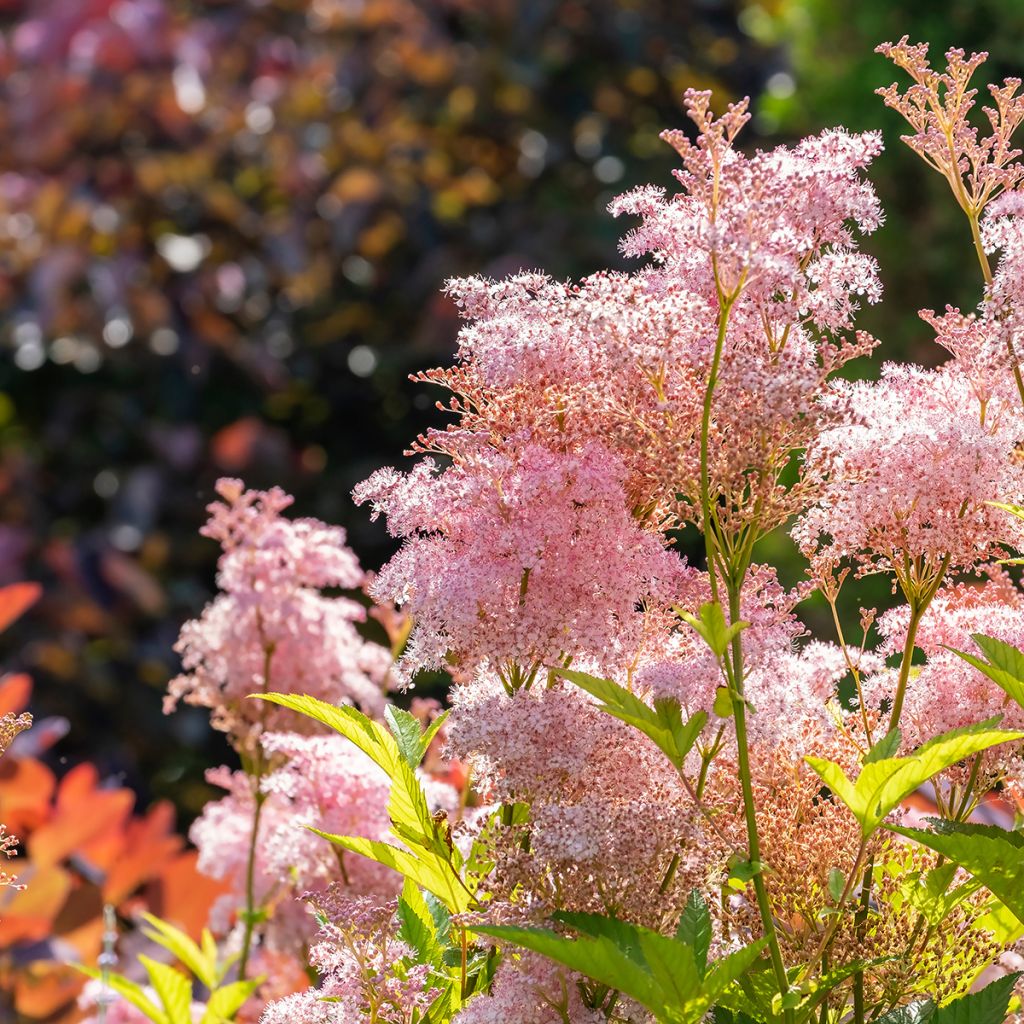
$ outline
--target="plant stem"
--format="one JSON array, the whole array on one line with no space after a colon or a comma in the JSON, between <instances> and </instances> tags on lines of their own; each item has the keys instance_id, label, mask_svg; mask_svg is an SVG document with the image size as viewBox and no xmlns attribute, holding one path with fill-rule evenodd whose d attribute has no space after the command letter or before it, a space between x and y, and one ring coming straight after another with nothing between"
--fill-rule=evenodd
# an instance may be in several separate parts
<instances>
[{"instance_id":1,"label":"plant stem","mask_svg":"<svg viewBox=\"0 0 1024 1024\"><path fill-rule=\"evenodd\" d=\"M757 866L753 881L758 909L764 936L767 940L773 969L780 994L784 996L789 991L789 983L760 863L761 857L746 726L746 706L743 691L743 657L741 640L738 634L732 640L732 662L729 677L738 753L738 766L742 792L750 862ZM729 295L722 291L716 274L716 282L719 292L719 317L714 351L705 389L700 439L700 492L702 519L712 600L719 601L719 587L716 570L716 560L719 556L710 490L709 439L713 399L722 358L731 308L742 288L742 280ZM740 620L740 596L747 565L730 566L729 576L724 579L728 593L730 622ZM792 1010L787 1009L783 1015L787 1024L791 1024L794 1018Z\"/></svg>"},{"instance_id":2,"label":"plant stem","mask_svg":"<svg viewBox=\"0 0 1024 1024\"><path fill-rule=\"evenodd\" d=\"M773 969L780 994L784 997L790 988L762 870L760 844L756 818L756 807L752 783L746 722L746 705L743 687L743 662L741 641L738 634L732 640L733 675L736 692L732 703L738 751L738 766L742 792L750 861L756 866L753 882L764 935L767 940ZM740 620L740 586L732 585L729 589L730 622L735 622ZM792 1010L785 1010L785 1020L790 1023L793 1019Z\"/></svg>"},{"instance_id":3,"label":"plant stem","mask_svg":"<svg viewBox=\"0 0 1024 1024\"><path fill-rule=\"evenodd\" d=\"M870 895L873 872L873 860L869 859L864 872L860 903L855 919L858 939L863 940L870 903ZM864 985L864 971L856 971L853 978L854 1024L865 1024Z\"/></svg>"},{"instance_id":4,"label":"plant stem","mask_svg":"<svg viewBox=\"0 0 1024 1024\"><path fill-rule=\"evenodd\" d=\"M993 281L993 276L990 264L981 239L978 212L968 212L974 246L984 278L986 289L990 287ZM1007 332L1006 341L1006 347L1019 398L1024 405L1024 382L1011 335Z\"/></svg>"},{"instance_id":5,"label":"plant stem","mask_svg":"<svg viewBox=\"0 0 1024 1024\"><path fill-rule=\"evenodd\" d=\"M936 570L928 576L924 582L918 580L919 586L914 586L909 575L901 582L911 613L896 689L888 726L889 731L897 727L902 713L905 695L911 669L917 631L923 616L941 586L950 562L950 555L946 554Z\"/></svg>"},{"instance_id":6,"label":"plant stem","mask_svg":"<svg viewBox=\"0 0 1024 1024\"><path fill-rule=\"evenodd\" d=\"M262 748L262 729L257 744L257 753L252 778L254 810L246 863L246 901L243 940L238 969L238 981L245 980L250 956L256 920L255 866L257 845L262 808L267 796L260 790L266 763ZM263 681L261 689L263 693L269 692L271 662L274 651L274 643L265 643ZM267 703L261 700L261 727L265 723Z\"/></svg>"},{"instance_id":7,"label":"plant stem","mask_svg":"<svg viewBox=\"0 0 1024 1024\"><path fill-rule=\"evenodd\" d=\"M246 899L245 926L241 953L239 961L238 980L245 980L251 949L256 916L255 881L255 865L257 841L262 808L266 796L258 790L263 772L253 778L256 791L254 795L255 807L248 851L246 873Z\"/></svg>"},{"instance_id":8,"label":"plant stem","mask_svg":"<svg viewBox=\"0 0 1024 1024\"><path fill-rule=\"evenodd\" d=\"M712 522L712 511L710 491L709 442L711 415L714 394L723 352L731 306L734 299L722 298L715 347L705 389L700 438L700 487L702 522L712 599L718 601L718 584L715 569L716 545Z\"/></svg>"},{"instance_id":9,"label":"plant stem","mask_svg":"<svg viewBox=\"0 0 1024 1024\"><path fill-rule=\"evenodd\" d=\"M910 619L900 667L897 685L889 720L889 731L897 727L901 716L915 648L916 635L924 610L916 601L910 600Z\"/></svg>"}]
</instances>

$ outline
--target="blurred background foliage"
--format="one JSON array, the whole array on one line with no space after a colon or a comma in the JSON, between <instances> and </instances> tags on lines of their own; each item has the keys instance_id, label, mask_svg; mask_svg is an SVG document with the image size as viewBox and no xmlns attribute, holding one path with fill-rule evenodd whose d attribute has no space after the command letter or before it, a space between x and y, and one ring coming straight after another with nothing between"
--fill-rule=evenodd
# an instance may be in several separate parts
<instances>
[{"instance_id":1,"label":"blurred background foliage","mask_svg":"<svg viewBox=\"0 0 1024 1024\"><path fill-rule=\"evenodd\" d=\"M55 749L69 765L88 759L148 800L170 796L188 819L207 795L201 770L225 756L200 713L161 718L160 691L176 667L172 647L178 628L212 594L215 545L196 536L217 475L240 475L254 487L277 483L298 495L297 511L344 524L365 565L376 568L390 553L388 538L347 497L353 484L381 464L395 464L411 437L437 418L433 395L407 374L449 360L458 324L440 289L448 276L542 267L562 278L622 264L615 247L620 229L603 210L612 195L642 181L671 185L672 152L657 139L660 128L682 124L681 93L688 84L716 89L720 103L749 93L757 112L744 144L767 145L835 124L883 130L888 147L874 174L889 221L869 244L881 260L888 301L865 314L863 326L883 339L885 358L938 359L916 309L977 302L979 283L964 225L940 182L898 141L902 124L872 92L895 77L873 46L902 35L993 51L992 77L1024 66L1024 8L1014 0L866 0L850 5L821 0L375 0L0 0L0 482L0 582L39 580L45 596L4 638L4 663L36 678L33 710L73 726ZM790 581L801 568L780 541Z\"/></svg>"}]
</instances>

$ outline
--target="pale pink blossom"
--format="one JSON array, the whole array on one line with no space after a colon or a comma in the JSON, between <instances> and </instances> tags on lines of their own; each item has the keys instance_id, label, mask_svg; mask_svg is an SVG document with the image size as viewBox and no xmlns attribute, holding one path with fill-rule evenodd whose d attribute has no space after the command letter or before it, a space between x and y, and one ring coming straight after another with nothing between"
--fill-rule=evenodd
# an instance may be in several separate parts
<instances>
[{"instance_id":1,"label":"pale pink blossom","mask_svg":"<svg viewBox=\"0 0 1024 1024\"><path fill-rule=\"evenodd\" d=\"M371 593L378 599L407 607L415 624L399 668L410 676L419 668L468 670L487 662L514 688L513 672L535 673L536 669L585 654L612 661L635 640L643 624L637 604L652 594L668 595L683 564L629 514L623 494L623 471L617 459L595 441L577 453L563 453L528 444L515 458L486 450L442 471L427 459L405 477L384 469L356 490L358 500L372 501L375 513L385 513L392 534L406 539L403 548L375 579Z\"/></svg>"},{"instance_id":2,"label":"pale pink blossom","mask_svg":"<svg viewBox=\"0 0 1024 1024\"><path fill-rule=\"evenodd\" d=\"M197 619L184 624L176 649L182 655L183 673L171 682L164 709L172 711L179 699L211 709L213 725L228 732L243 746L262 730L311 728L312 721L246 697L253 692L267 691L309 694L331 702L355 702L372 714L382 711L391 657L387 649L362 639L355 626L366 618L364 606L350 597L324 597L322 587L358 588L365 579L352 552L346 547L344 530L309 519L287 519L281 514L293 500L277 488L267 492L246 491L238 480L220 480L217 489L223 500L210 505L211 518L201 532L221 543L224 549L218 564L218 583L222 591Z\"/></svg>"},{"instance_id":3,"label":"pale pink blossom","mask_svg":"<svg viewBox=\"0 0 1024 1024\"><path fill-rule=\"evenodd\" d=\"M945 561L950 569L968 570L999 555L1004 544L1019 545L1024 539L1019 526L991 502L1024 502L1024 476L1015 454L1018 437L1015 422L992 411L981 421L969 382L952 367L933 370L887 363L878 382L836 382L832 401L849 409L853 421L825 431L806 453L809 470L826 480L824 493L792 531L807 556L833 561L851 559L865 569L892 571L901 577L916 571L915 563L936 570Z\"/></svg>"},{"instance_id":4,"label":"pale pink blossom","mask_svg":"<svg viewBox=\"0 0 1024 1024\"><path fill-rule=\"evenodd\" d=\"M325 892L332 884L342 882L355 894L390 898L401 880L394 872L364 857L346 855L342 861L337 848L309 830L309 825L333 834L356 835L383 841L389 834L390 823L386 809L390 787L388 777L349 741L338 735L316 736L272 733L263 736L263 752L277 766L261 780L260 788L264 796L257 836L254 867L256 904L269 910L269 919L263 929L264 940L270 948L288 951L306 944L317 928L301 896ZM222 933L231 930L234 913L245 904L245 880L255 808L251 779L244 773L218 769L207 774L210 781L227 789L229 795L207 804L189 832L199 851L199 868L204 874L232 881L232 890L216 902L212 921Z\"/></svg>"},{"instance_id":5,"label":"pale pink blossom","mask_svg":"<svg viewBox=\"0 0 1024 1024\"><path fill-rule=\"evenodd\" d=\"M430 977L430 967L414 962L413 951L397 937L398 926L395 917L395 903L355 899L332 890L316 901L321 920L318 941L311 950L310 961L321 977L319 986L268 1004L261 1018L261 1024L343 1024L371 1018L383 1024L405 1024L427 1010L437 994Z\"/></svg>"}]
</instances>

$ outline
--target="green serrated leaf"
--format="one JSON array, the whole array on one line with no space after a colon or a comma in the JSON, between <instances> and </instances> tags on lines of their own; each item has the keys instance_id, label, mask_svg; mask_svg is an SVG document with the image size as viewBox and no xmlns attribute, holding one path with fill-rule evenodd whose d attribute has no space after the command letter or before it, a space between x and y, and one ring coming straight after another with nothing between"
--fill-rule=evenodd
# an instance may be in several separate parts
<instances>
[{"instance_id":1,"label":"green serrated leaf","mask_svg":"<svg viewBox=\"0 0 1024 1024\"><path fill-rule=\"evenodd\" d=\"M436 925L429 909L418 887L411 879L405 878L398 906L399 938L410 946L415 952L419 963L438 963L442 950L437 938Z\"/></svg>"},{"instance_id":2,"label":"green serrated leaf","mask_svg":"<svg viewBox=\"0 0 1024 1024\"><path fill-rule=\"evenodd\" d=\"M979 991L972 993L939 1007L935 1012L930 1024L1003 1024L1006 1017L1014 986L1022 974L1018 972L1006 975L992 982Z\"/></svg>"},{"instance_id":3,"label":"green serrated leaf","mask_svg":"<svg viewBox=\"0 0 1024 1024\"><path fill-rule=\"evenodd\" d=\"M146 971L154 990L161 1001L169 1024L191 1024L191 1004L192 988L190 980L181 972L141 954L137 959Z\"/></svg>"},{"instance_id":4,"label":"green serrated leaf","mask_svg":"<svg viewBox=\"0 0 1024 1024\"><path fill-rule=\"evenodd\" d=\"M422 894L432 919L438 941L443 945L448 945L452 942L451 931L451 913L442 901L429 891Z\"/></svg>"},{"instance_id":5,"label":"green serrated leaf","mask_svg":"<svg viewBox=\"0 0 1024 1024\"><path fill-rule=\"evenodd\" d=\"M929 1001L919 1001L895 1009L875 1020L874 1024L934 1024L935 1005Z\"/></svg>"},{"instance_id":6,"label":"green serrated leaf","mask_svg":"<svg viewBox=\"0 0 1024 1024\"><path fill-rule=\"evenodd\" d=\"M746 621L739 621L727 625L721 604L717 602L707 602L701 606L697 616L675 607L676 614L699 634L716 657L721 659L736 635L751 624Z\"/></svg>"},{"instance_id":7,"label":"green serrated leaf","mask_svg":"<svg viewBox=\"0 0 1024 1024\"><path fill-rule=\"evenodd\" d=\"M657 1015L667 1016L668 1009L663 996L649 971L619 946L635 940L632 933L621 943L606 936L575 938L568 938L545 929L505 926L477 927L477 932L506 943L521 946L624 993Z\"/></svg>"},{"instance_id":8,"label":"green serrated leaf","mask_svg":"<svg viewBox=\"0 0 1024 1024\"><path fill-rule=\"evenodd\" d=\"M1006 511L1017 518L1024 519L1024 509L1016 504L990 501L985 503L993 507Z\"/></svg>"},{"instance_id":9,"label":"green serrated leaf","mask_svg":"<svg viewBox=\"0 0 1024 1024\"><path fill-rule=\"evenodd\" d=\"M867 764L892 757L898 752L902 740L901 731L897 728L893 728L884 737L873 745L863 759L862 764Z\"/></svg>"},{"instance_id":10,"label":"green serrated leaf","mask_svg":"<svg viewBox=\"0 0 1024 1024\"><path fill-rule=\"evenodd\" d=\"M387 705L384 711L384 718L401 754L404 758L409 768L414 770L419 766L421 755L421 729L419 720L409 712L394 705Z\"/></svg>"},{"instance_id":11,"label":"green serrated leaf","mask_svg":"<svg viewBox=\"0 0 1024 1024\"><path fill-rule=\"evenodd\" d=\"M994 894L1017 919L1024 923L1024 853L1019 844L1019 836L994 826L972 825L969 830L938 832L892 825L887 825L888 829L934 850L962 867Z\"/></svg>"},{"instance_id":12,"label":"green serrated leaf","mask_svg":"<svg viewBox=\"0 0 1024 1024\"><path fill-rule=\"evenodd\" d=\"M691 947L699 974L703 978L705 974L712 935L712 926L708 904L699 891L693 890L690 894L677 926L676 939L685 943Z\"/></svg>"},{"instance_id":13,"label":"green serrated leaf","mask_svg":"<svg viewBox=\"0 0 1024 1024\"><path fill-rule=\"evenodd\" d=\"M768 940L763 938L719 960L710 965L705 978L705 988L710 1004L717 1003L724 993L736 982L749 971L768 944Z\"/></svg>"},{"instance_id":14,"label":"green serrated leaf","mask_svg":"<svg viewBox=\"0 0 1024 1024\"><path fill-rule=\"evenodd\" d=\"M436 895L452 913L462 913L468 910L473 902L473 896L466 888L450 861L428 850L411 851L382 842L359 837L349 837L330 834L314 828L309 830L346 850L359 854L395 870L418 885Z\"/></svg>"},{"instance_id":15,"label":"green serrated leaf","mask_svg":"<svg viewBox=\"0 0 1024 1024\"><path fill-rule=\"evenodd\" d=\"M645 928L600 915L561 913L557 919L583 933L571 939L546 929L504 927L478 928L481 933L537 952L635 1000L653 1013L657 1019L672 1024L699 1024L722 995L749 969L765 946L763 939L709 966L703 977L698 969L692 945Z\"/></svg>"},{"instance_id":16,"label":"green serrated leaf","mask_svg":"<svg viewBox=\"0 0 1024 1024\"><path fill-rule=\"evenodd\" d=\"M953 730L930 740L909 756L885 758L864 764L855 784L850 781L841 767L833 762L810 756L804 758L832 791L854 814L861 826L862 835L866 838L878 828L884 818L904 799L926 781L943 770L976 753L994 746L1024 738L1024 733L994 729L1001 717L997 716L982 723Z\"/></svg>"},{"instance_id":17,"label":"green serrated leaf","mask_svg":"<svg viewBox=\"0 0 1024 1024\"><path fill-rule=\"evenodd\" d=\"M985 657L987 661L952 647L947 648L981 672L1003 690L1019 705L1024 706L1024 654L1015 647L1002 641L980 634L972 634L972 638Z\"/></svg>"},{"instance_id":18,"label":"green serrated leaf","mask_svg":"<svg viewBox=\"0 0 1024 1024\"><path fill-rule=\"evenodd\" d=\"M237 1012L258 987L263 979L258 978L233 982L218 988L209 995L203 1017L200 1024L222 1024L233 1021Z\"/></svg>"},{"instance_id":19,"label":"green serrated leaf","mask_svg":"<svg viewBox=\"0 0 1024 1024\"><path fill-rule=\"evenodd\" d=\"M706 712L699 711L684 722L679 702L668 698L657 700L653 709L625 688L612 681L569 669L554 669L554 674L566 678L598 700L602 711L638 729L653 741L677 769L681 770L687 756L695 744L708 719Z\"/></svg>"},{"instance_id":20,"label":"green serrated leaf","mask_svg":"<svg viewBox=\"0 0 1024 1024\"><path fill-rule=\"evenodd\" d=\"M740 857L734 854L728 860L727 865L729 870L728 882L732 888L742 889L758 875L763 871L763 865L759 862L754 862Z\"/></svg>"},{"instance_id":21,"label":"green serrated leaf","mask_svg":"<svg viewBox=\"0 0 1024 1024\"><path fill-rule=\"evenodd\" d=\"M395 834L410 846L420 846L461 864L458 848L450 847L432 817L421 785L395 737L384 727L353 707L332 705L319 699L304 695L270 693L249 695L293 710L330 727L351 741L385 771L392 783L387 808ZM407 732L406 720L396 714L395 720L403 731ZM419 726L416 722L416 736L419 743Z\"/></svg>"},{"instance_id":22,"label":"green serrated leaf","mask_svg":"<svg viewBox=\"0 0 1024 1024\"><path fill-rule=\"evenodd\" d=\"M167 950L209 989L213 990L217 986L216 965L216 949L214 945L212 958L184 932L165 921L149 913L143 913L142 917L149 927L142 930L147 937Z\"/></svg>"},{"instance_id":23,"label":"green serrated leaf","mask_svg":"<svg viewBox=\"0 0 1024 1024\"><path fill-rule=\"evenodd\" d=\"M450 710L445 710L434 719L426 728L421 737L421 745L420 760L422 760L434 738L443 726L450 714Z\"/></svg>"}]
</instances>

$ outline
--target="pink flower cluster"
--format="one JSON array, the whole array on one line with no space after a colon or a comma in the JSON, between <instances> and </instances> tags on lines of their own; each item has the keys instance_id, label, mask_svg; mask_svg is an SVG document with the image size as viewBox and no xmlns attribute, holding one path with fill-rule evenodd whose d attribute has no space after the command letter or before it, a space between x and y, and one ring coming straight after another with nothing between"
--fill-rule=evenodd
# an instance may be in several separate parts
<instances>
[{"instance_id":1,"label":"pink flower cluster","mask_svg":"<svg viewBox=\"0 0 1024 1024\"><path fill-rule=\"evenodd\" d=\"M387 649L362 639L355 626L367 617L364 606L352 598L323 596L322 587L357 589L365 577L341 530L311 519L287 519L281 514L294 500L277 488L267 492L245 490L240 481L224 479L217 484L221 500L210 505L211 518L201 532L221 543L224 551L217 566L220 593L196 620L184 624L176 649L181 655L184 672L170 683L164 710L171 711L180 700L211 709L213 725L227 732L243 747L263 730L304 728L302 720L293 714L246 698L253 692L307 693L331 702L355 702L372 714L382 711L391 661Z\"/></svg>"},{"instance_id":2,"label":"pink flower cluster","mask_svg":"<svg viewBox=\"0 0 1024 1024\"><path fill-rule=\"evenodd\" d=\"M1008 547L1024 547L1024 527L996 503L1024 504L1023 417L1012 376L1024 302L1018 165L1007 135L1024 117L1013 83L994 91L993 135L983 140L964 123L977 61L953 50L945 78L927 68L925 50L902 43L885 51L916 77L910 92L885 95L915 126L911 144L965 192L980 251L1002 253L977 315L923 313L951 358L937 369L885 364L877 381L835 381L835 371L876 344L853 329L859 302L879 299L877 268L855 241L882 221L865 169L880 149L879 137L834 130L791 147L745 156L732 146L747 117L745 102L714 118L707 93L686 94L697 137L665 133L682 158L678 195L643 187L613 202L612 213L639 216L622 249L649 262L631 274L601 273L572 285L527 272L499 282L473 278L448 285L465 318L456 366L420 376L450 390L451 425L418 438L411 472L382 469L355 490L402 546L368 587L373 599L409 613L413 625L396 672L386 651L359 636L362 604L320 592L365 583L340 530L280 515L290 498L224 481L206 533L223 543L219 597L181 635L184 670L170 696L207 706L244 751L258 749L259 777L214 773L229 795L209 805L192 830L205 869L238 884L218 910L223 931L243 897L251 824L260 812L253 865L256 902L274 912L261 934L264 953L309 943L314 928L296 898L311 894L322 928L313 956L322 986L269 1005L263 1024L337 1024L358 1018L405 1024L431 1004L434 982L395 930L396 876L365 859L344 858L301 825L381 840L389 834L386 778L343 739L293 733L300 719L243 699L256 689L302 692L380 713L390 679L412 684L419 669L452 673L446 754L470 766L469 814L453 790L420 769L431 803L460 813L455 842L479 837L494 868L482 878L472 913L494 921L544 921L556 910L599 911L671 932L691 891L709 894L718 949L765 927L741 878L734 899L721 898L730 868L752 851L751 817L764 837L764 899L773 903L787 957L808 955L833 907L828 865L857 872L874 855L802 758L813 752L858 772L870 732L900 705L904 747L1001 710L1001 692L947 648L970 649L976 631L1024 644L1024 595L995 564ZM875 613L862 613L863 648L807 639L795 607L811 586L788 592L771 568L755 563L756 541L795 518L791 534L812 564L812 580L833 602L849 571L891 573L911 603L878 619L879 644L867 643ZM539 957L506 953L488 994L469 1000L455 1024L597 1024L575 978ZM608 714L560 673L568 668L609 677L649 706L709 716L699 741L678 770L645 734ZM689 617L716 598L741 630L734 645L704 643ZM694 524L708 532L708 567L689 566L674 549L680 532ZM1024 786L1018 749L985 759L986 779ZM888 963L892 910L870 939ZM835 949L864 955L866 936L837 934ZM864 706L842 707L837 695L850 675ZM624 1002L616 1012L637 1024L648 1018ZM981 208L1003 192L982 226Z\"/></svg>"},{"instance_id":3,"label":"pink flower cluster","mask_svg":"<svg viewBox=\"0 0 1024 1024\"><path fill-rule=\"evenodd\" d=\"M927 656L908 692L901 726L906 747L913 748L937 733L969 725L1002 713L1004 728L1024 728L1024 712L996 685L953 652L957 650L979 656L971 635L982 634L1024 648L1024 594L1005 572L992 568L984 580L952 583L936 596L916 635L916 646ZM899 606L881 617L878 624L882 639L880 654L892 654L903 648L910 617L905 606ZM868 677L865 683L866 698L876 705L891 697L894 673L890 670ZM1024 763L1013 757L1010 780L1019 788L1024 781Z\"/></svg>"},{"instance_id":4,"label":"pink flower cluster","mask_svg":"<svg viewBox=\"0 0 1024 1024\"><path fill-rule=\"evenodd\" d=\"M309 825L334 834L359 835L380 841L387 837L390 823L386 811L390 784L382 771L341 736L305 736L292 733L267 733L263 738L263 751L277 766L259 782L264 799L255 846L255 887L257 904L269 913L262 940L269 949L291 952L308 944L317 927L301 898L322 893L343 879L351 893L387 899L394 895L399 879L395 873L364 858L349 856L340 863L337 849L308 829ZM221 768L208 773L209 781L226 789L229 795L207 804L189 833L200 853L199 869L209 876L230 881L233 887L214 906L210 923L221 935L230 932L237 907L244 906L248 850L255 808L252 780L245 774Z\"/></svg>"},{"instance_id":5,"label":"pink flower cluster","mask_svg":"<svg viewBox=\"0 0 1024 1024\"><path fill-rule=\"evenodd\" d=\"M1024 480L1015 452L1019 437L1019 421L1006 407L991 409L980 418L970 382L952 366L931 370L888 363L877 382L836 383L831 403L850 411L844 423L823 431L807 452L808 472L823 479L822 493L817 504L805 514L792 533L808 556L831 563L850 558L865 568L880 568L908 576L914 563L968 570L998 554L1004 542L1019 547L1024 537L1017 524L991 502L1024 502Z\"/></svg>"},{"instance_id":6,"label":"pink flower cluster","mask_svg":"<svg viewBox=\"0 0 1024 1024\"><path fill-rule=\"evenodd\" d=\"M637 605L655 593L667 600L682 569L680 560L637 523L623 503L623 468L608 450L594 441L577 452L552 451L528 444L514 458L484 449L440 473L429 458L407 476L383 469L358 489L357 499L373 501L374 512L386 513L392 534L407 539L402 550L373 581L371 592L379 601L404 603L413 617L414 628L400 666L456 669L461 674L485 663L507 676L511 664L529 669L600 651L605 662L614 663L637 642L643 619Z\"/></svg>"},{"instance_id":7,"label":"pink flower cluster","mask_svg":"<svg viewBox=\"0 0 1024 1024\"><path fill-rule=\"evenodd\" d=\"M394 902L352 898L340 891L330 891L316 901L321 921L319 942L311 949L310 960L321 976L321 986L268 1004L260 1024L347 1024L359 1020L371 1020L384 1024L407 1024L428 1009L438 991L431 985L428 965L414 963L413 951L397 937Z\"/></svg>"}]
</instances>

